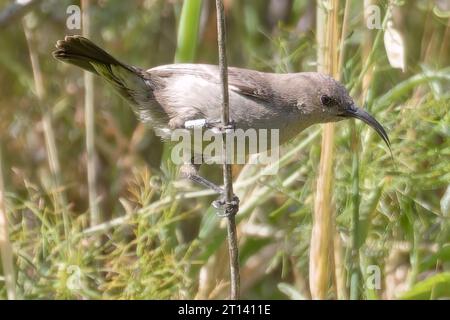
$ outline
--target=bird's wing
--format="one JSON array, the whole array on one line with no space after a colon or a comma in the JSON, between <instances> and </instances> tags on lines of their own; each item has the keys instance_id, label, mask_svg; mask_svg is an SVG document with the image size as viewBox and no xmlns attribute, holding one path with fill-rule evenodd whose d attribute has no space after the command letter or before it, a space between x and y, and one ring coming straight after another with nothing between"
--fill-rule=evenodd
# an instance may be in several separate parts
<instances>
[{"instance_id":1,"label":"bird's wing","mask_svg":"<svg viewBox=\"0 0 450 320\"><path fill-rule=\"evenodd\" d=\"M262 101L269 102L273 99L273 92L265 77L264 78L260 72L245 69L229 68L228 74L229 76L229 89L237 93L257 99Z\"/></svg>"},{"instance_id":2,"label":"bird's wing","mask_svg":"<svg viewBox=\"0 0 450 320\"><path fill-rule=\"evenodd\" d=\"M273 92L267 80L267 77L264 77L262 73L256 71L245 69L230 67L228 70L228 75L229 89L233 92L265 102L269 102L273 100ZM218 67L214 65L196 64L174 64L162 66L147 70L148 74L163 78L170 78L179 75L187 75L200 77L218 85L220 85L220 77Z\"/></svg>"}]
</instances>

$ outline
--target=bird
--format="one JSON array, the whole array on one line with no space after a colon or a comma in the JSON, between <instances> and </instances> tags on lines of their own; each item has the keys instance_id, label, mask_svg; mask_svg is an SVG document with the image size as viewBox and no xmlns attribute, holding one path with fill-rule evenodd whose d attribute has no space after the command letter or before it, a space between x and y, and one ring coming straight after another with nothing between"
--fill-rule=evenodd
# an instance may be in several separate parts
<instances>
[{"instance_id":1,"label":"bird","mask_svg":"<svg viewBox=\"0 0 450 320\"><path fill-rule=\"evenodd\" d=\"M194 121L202 120L206 126L220 127L222 108L221 78L218 66L205 64L171 64L158 66L147 70L121 62L85 37L73 35L57 41L53 55L56 59L79 67L95 74L104 80L122 97L127 101L141 122L150 124L156 134L165 140L174 130L187 128L186 124ZM289 141L310 126L321 123L337 122L345 119L354 118L361 120L374 129L390 149L390 141L385 129L372 115L357 106L343 84L326 74L315 72L283 73L270 73L235 67L228 67L228 74L230 119L234 129L277 129L279 133L279 141L280 145ZM225 211L236 213L240 201L235 195L231 203L225 203L224 189L199 175L200 165L194 162L196 154L181 166L181 175L221 194L220 198L212 204L218 209L228 205Z\"/></svg>"}]
</instances>

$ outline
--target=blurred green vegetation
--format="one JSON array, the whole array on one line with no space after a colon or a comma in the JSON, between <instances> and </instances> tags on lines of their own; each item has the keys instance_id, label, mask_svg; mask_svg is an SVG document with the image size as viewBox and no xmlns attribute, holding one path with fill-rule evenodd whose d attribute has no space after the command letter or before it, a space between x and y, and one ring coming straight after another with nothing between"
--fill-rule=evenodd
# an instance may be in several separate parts
<instances>
[{"instance_id":1,"label":"blurred green vegetation","mask_svg":"<svg viewBox=\"0 0 450 320\"><path fill-rule=\"evenodd\" d=\"M89 217L84 122L84 95L82 71L54 60L51 55L55 42L68 34L80 34L81 30L68 30L66 8L77 1L43 0L28 14L26 24L32 36L32 48L38 56L45 93L40 102L37 97L23 21L16 19L0 29L0 143L2 151L7 213L13 256L18 298L133 299L224 298L228 291L228 262L224 227L209 206L215 195L178 178L161 141L150 128L138 123L129 107L96 77L95 84L97 190L104 224L89 228ZM363 279L358 288L360 297L366 299L414 298L429 299L449 298L450 276L450 20L445 1L392 1L392 18L405 43L406 72L390 67L382 39L376 47L373 40L379 31L366 29L363 1L350 1L350 15L342 80L354 93L355 99L368 108L387 129L392 143L393 161L381 140L366 126L356 123L359 140L359 171L354 175L351 124L337 123L335 145L335 176L333 196L339 245L335 245L335 255L341 255L345 288L349 289L348 274L352 265L351 233L355 179L358 183L359 209L359 270ZM320 154L320 126L313 126L283 148L279 175L263 176L264 168L253 165L235 168L235 188L241 199L239 221L242 297L258 299L309 298L308 270L313 198ZM145 68L181 61L216 64L218 60L214 1L187 1L193 8L183 8L183 1L143 0L130 1L92 0L91 39L122 61ZM314 1L288 0L241 1L227 0L227 15L229 64L263 71L292 72L316 70L317 51ZM44 114L50 114L61 171L60 186L54 181L45 138ZM370 266L379 267L382 287L370 289ZM205 174L220 182L220 168L203 168ZM336 298L336 272L331 278L328 298ZM57 203L57 194L63 194L68 204L62 209ZM5 277L0 279L0 297L6 297ZM388 9L387 1L372 1L379 4L383 17ZM0 0L0 11L12 2ZM63 214L69 222L65 236ZM363 67L372 55L368 68Z\"/></svg>"}]
</instances>

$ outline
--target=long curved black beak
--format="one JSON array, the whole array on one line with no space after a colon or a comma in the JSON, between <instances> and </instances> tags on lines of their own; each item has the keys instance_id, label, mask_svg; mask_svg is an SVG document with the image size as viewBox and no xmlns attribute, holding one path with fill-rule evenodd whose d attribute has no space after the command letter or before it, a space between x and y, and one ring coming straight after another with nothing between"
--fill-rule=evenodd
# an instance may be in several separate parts
<instances>
[{"instance_id":1,"label":"long curved black beak","mask_svg":"<svg viewBox=\"0 0 450 320\"><path fill-rule=\"evenodd\" d=\"M352 106L348 108L342 116L345 117L350 117L355 118L361 120L367 124L375 130L384 141L388 147L391 152L390 142L389 138L383 126L372 116L368 113L362 109L358 108L354 105L352 105Z\"/></svg>"}]
</instances>

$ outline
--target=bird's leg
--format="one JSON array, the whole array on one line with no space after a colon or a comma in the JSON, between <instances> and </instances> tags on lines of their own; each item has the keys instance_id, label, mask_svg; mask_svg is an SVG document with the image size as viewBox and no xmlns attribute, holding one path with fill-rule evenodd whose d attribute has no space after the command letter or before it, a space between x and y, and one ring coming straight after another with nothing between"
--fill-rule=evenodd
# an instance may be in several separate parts
<instances>
[{"instance_id":1,"label":"bird's leg","mask_svg":"<svg viewBox=\"0 0 450 320\"><path fill-rule=\"evenodd\" d=\"M220 187L199 175L198 172L200 165L196 164L194 155L189 164L185 164L182 168L183 173L187 178L208 188L211 189L220 194L220 197L212 203L213 207L220 211L217 213L220 217L224 217L237 214L239 207L239 198L234 195L231 201L226 201L226 191L224 188ZM216 130L216 134L223 134L235 129L235 122L231 121L229 125L223 126L220 120L199 119L184 121L184 129L207 129Z\"/></svg>"},{"instance_id":2,"label":"bird's leg","mask_svg":"<svg viewBox=\"0 0 450 320\"><path fill-rule=\"evenodd\" d=\"M228 202L226 201L226 197L225 190L221 187L203 177L198 174L198 172L200 165L198 164L194 164L194 159L192 159L190 163L183 164L181 168L181 173L184 177L205 187L214 191L220 195L217 200L213 201L212 205L217 211L217 215L220 217L226 217L231 215L235 215L238 211L239 207L239 198L235 195L233 195L232 201Z\"/></svg>"},{"instance_id":3,"label":"bird's leg","mask_svg":"<svg viewBox=\"0 0 450 320\"><path fill-rule=\"evenodd\" d=\"M200 165L194 163L193 158L191 163L184 164L181 168L181 174L185 177L192 181L197 183L220 194L219 198L212 203L213 207L218 210L217 215L220 217L225 217L236 214L238 210L239 206L239 199L237 196L233 195L232 201L228 203L226 200L225 190L221 187L203 177L198 174L198 170Z\"/></svg>"},{"instance_id":4,"label":"bird's leg","mask_svg":"<svg viewBox=\"0 0 450 320\"><path fill-rule=\"evenodd\" d=\"M225 191L220 187L214 183L210 181L196 173L194 174L189 174L187 177L188 179L216 192L216 193L221 194Z\"/></svg>"}]
</instances>

